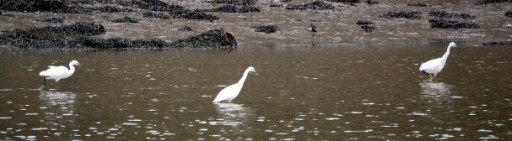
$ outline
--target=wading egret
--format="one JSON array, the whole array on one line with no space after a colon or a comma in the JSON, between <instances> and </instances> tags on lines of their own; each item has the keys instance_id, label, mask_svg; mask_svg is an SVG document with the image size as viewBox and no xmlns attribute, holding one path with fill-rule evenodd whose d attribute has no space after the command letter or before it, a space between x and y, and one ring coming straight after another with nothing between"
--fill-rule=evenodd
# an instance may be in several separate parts
<instances>
[{"instance_id":1,"label":"wading egret","mask_svg":"<svg viewBox=\"0 0 512 141\"><path fill-rule=\"evenodd\" d=\"M56 81L54 82L58 82L60 79L64 79L69 77L72 76L75 71L75 67L74 66L80 65L78 61L74 60L72 60L69 64L69 69L64 66L47 66L50 67L46 70L40 72L39 75L39 76L43 77L44 83L45 86L46 84L46 79L52 79Z\"/></svg>"},{"instance_id":2,"label":"wading egret","mask_svg":"<svg viewBox=\"0 0 512 141\"><path fill-rule=\"evenodd\" d=\"M453 47L456 47L456 43L452 42L448 45L447 50L441 58L439 58L433 59L421 64L420 68L419 69L420 71L429 75L429 79L431 80L435 79L436 75L440 72L441 72L444 67L445 64L450 53L450 49Z\"/></svg>"},{"instance_id":3,"label":"wading egret","mask_svg":"<svg viewBox=\"0 0 512 141\"><path fill-rule=\"evenodd\" d=\"M245 71L243 75L240 80L236 83L224 88L224 89L219 92L219 93L213 101L213 103L231 102L233 100L238 96L241 90L246 79L248 74L251 72L257 73L254 67L250 66L245 70Z\"/></svg>"}]
</instances>

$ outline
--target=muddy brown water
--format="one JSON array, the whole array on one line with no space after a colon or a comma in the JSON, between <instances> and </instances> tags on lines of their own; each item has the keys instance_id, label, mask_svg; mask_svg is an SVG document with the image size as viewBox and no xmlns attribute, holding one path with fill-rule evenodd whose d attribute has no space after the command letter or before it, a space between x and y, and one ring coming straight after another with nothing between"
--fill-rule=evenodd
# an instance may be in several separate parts
<instances>
[{"instance_id":1,"label":"muddy brown water","mask_svg":"<svg viewBox=\"0 0 512 141\"><path fill-rule=\"evenodd\" d=\"M0 140L217 140L398 140L437 139L482 140L494 139L512 140L512 97L511 58L512 47L472 47L470 43L458 43L458 48L453 49L446 66L435 81L426 81L426 76L418 71L420 62L443 55L447 43L418 44L414 43L391 43L386 44L344 44L323 46L287 47L244 47L232 52L209 50L178 50L148 51L139 50L90 52L86 51L62 51L32 50L24 52L3 50L0 58ZM71 59L77 59L81 64L74 75L57 83L50 81L44 90L36 90L42 83L42 79L36 75L47 66L68 64ZM239 97L229 104L216 104L210 103L222 88L237 81L248 66L254 66L260 74L249 76Z\"/></svg>"}]
</instances>

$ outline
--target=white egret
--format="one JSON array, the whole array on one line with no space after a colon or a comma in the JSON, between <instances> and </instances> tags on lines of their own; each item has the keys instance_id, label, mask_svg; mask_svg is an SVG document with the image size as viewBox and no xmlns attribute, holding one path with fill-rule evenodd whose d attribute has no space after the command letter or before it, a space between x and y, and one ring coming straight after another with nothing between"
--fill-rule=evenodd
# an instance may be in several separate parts
<instances>
[{"instance_id":1,"label":"white egret","mask_svg":"<svg viewBox=\"0 0 512 141\"><path fill-rule=\"evenodd\" d=\"M219 93L213 101L213 103L231 102L233 100L238 96L241 90L246 79L248 74L251 72L257 73L254 67L250 66L245 70L245 71L243 75L240 80L236 83L224 88L224 89L219 92Z\"/></svg>"},{"instance_id":2,"label":"white egret","mask_svg":"<svg viewBox=\"0 0 512 141\"><path fill-rule=\"evenodd\" d=\"M56 81L54 82L57 82L62 79L68 78L68 77L72 76L75 71L75 67L74 66L80 65L78 61L74 60L72 60L69 64L69 69L64 66L47 66L50 67L46 70L40 72L39 75L39 76L43 77L44 81L44 85L46 85L46 79L52 79Z\"/></svg>"},{"instance_id":3,"label":"white egret","mask_svg":"<svg viewBox=\"0 0 512 141\"><path fill-rule=\"evenodd\" d=\"M431 80L435 79L436 75L444 68L445 64L450 53L450 49L453 47L456 47L456 43L452 42L448 45L447 50L441 58L439 58L433 59L421 64L420 68L419 69L420 71L429 75L429 79Z\"/></svg>"}]
</instances>

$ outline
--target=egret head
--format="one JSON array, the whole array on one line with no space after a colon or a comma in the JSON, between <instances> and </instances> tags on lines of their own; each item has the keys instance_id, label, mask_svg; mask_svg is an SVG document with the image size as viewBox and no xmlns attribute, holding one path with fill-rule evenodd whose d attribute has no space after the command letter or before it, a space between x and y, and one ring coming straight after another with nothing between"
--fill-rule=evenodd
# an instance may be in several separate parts
<instances>
[{"instance_id":1,"label":"egret head","mask_svg":"<svg viewBox=\"0 0 512 141\"><path fill-rule=\"evenodd\" d=\"M70 63L70 65L77 66L81 65L80 64L77 60L72 60Z\"/></svg>"},{"instance_id":2,"label":"egret head","mask_svg":"<svg viewBox=\"0 0 512 141\"><path fill-rule=\"evenodd\" d=\"M255 68L252 66L250 66L246 69L250 72L257 73Z\"/></svg>"},{"instance_id":3,"label":"egret head","mask_svg":"<svg viewBox=\"0 0 512 141\"><path fill-rule=\"evenodd\" d=\"M451 48L452 47L456 47L456 44L453 42L451 42L448 47Z\"/></svg>"}]
</instances>

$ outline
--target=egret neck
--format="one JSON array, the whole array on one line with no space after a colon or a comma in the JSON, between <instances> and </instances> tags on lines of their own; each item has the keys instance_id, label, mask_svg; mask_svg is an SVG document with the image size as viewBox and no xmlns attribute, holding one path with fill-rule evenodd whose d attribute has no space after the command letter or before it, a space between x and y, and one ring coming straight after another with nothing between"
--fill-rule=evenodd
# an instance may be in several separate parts
<instances>
[{"instance_id":1,"label":"egret neck","mask_svg":"<svg viewBox=\"0 0 512 141\"><path fill-rule=\"evenodd\" d=\"M238 84L242 86L243 86L244 83L246 78L247 78L247 76L250 71L249 67L248 69L246 69L243 75L239 81Z\"/></svg>"},{"instance_id":2,"label":"egret neck","mask_svg":"<svg viewBox=\"0 0 512 141\"><path fill-rule=\"evenodd\" d=\"M450 53L450 48L451 50L452 46L450 46L446 49L448 50L443 54L441 61L441 62L444 67L444 63L445 64Z\"/></svg>"}]
</instances>

